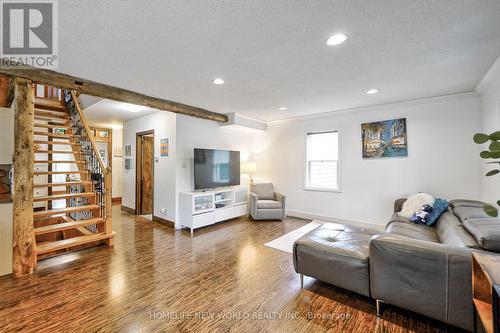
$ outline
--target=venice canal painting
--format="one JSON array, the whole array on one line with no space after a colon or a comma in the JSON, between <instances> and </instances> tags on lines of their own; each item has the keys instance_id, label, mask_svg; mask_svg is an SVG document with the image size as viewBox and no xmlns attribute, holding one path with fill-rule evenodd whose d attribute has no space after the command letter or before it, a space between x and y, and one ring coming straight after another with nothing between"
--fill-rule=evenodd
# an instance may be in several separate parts
<instances>
[{"instance_id":1,"label":"venice canal painting","mask_svg":"<svg viewBox=\"0 0 500 333\"><path fill-rule=\"evenodd\" d=\"M368 123L362 124L363 157L368 159L373 158L408 157L406 118L401 119L397 119Z\"/></svg>"}]
</instances>

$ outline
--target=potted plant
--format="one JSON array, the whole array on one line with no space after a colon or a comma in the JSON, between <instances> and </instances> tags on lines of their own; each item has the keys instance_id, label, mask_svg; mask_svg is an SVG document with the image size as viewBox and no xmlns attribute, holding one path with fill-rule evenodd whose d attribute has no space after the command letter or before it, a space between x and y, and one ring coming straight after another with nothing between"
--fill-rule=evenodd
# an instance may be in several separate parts
<instances>
[{"instance_id":1,"label":"potted plant","mask_svg":"<svg viewBox=\"0 0 500 333\"><path fill-rule=\"evenodd\" d=\"M489 135L482 133L478 133L474 135L473 139L475 143L479 144L483 144L488 143L488 150L483 150L480 154L481 158L488 160L487 164L491 164L495 166L495 168L487 172L485 176L491 177L500 174L500 131L497 131ZM484 210L488 215L494 217L498 217L498 213L499 209L495 206L490 204L485 204ZM500 206L500 199L496 203L497 206Z\"/></svg>"}]
</instances>

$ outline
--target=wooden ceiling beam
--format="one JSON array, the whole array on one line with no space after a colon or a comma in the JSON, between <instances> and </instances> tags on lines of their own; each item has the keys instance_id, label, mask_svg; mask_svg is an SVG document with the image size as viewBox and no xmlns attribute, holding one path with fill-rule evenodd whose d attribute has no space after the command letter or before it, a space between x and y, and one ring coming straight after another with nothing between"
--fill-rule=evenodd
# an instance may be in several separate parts
<instances>
[{"instance_id":1,"label":"wooden ceiling beam","mask_svg":"<svg viewBox=\"0 0 500 333\"><path fill-rule=\"evenodd\" d=\"M190 116L220 122L227 122L228 119L226 115L210 111L200 108L172 101L149 96L128 90L96 82L88 80L46 69L30 67L16 67L2 66L0 69L0 74L12 77L17 77L27 79L37 83L55 86L62 89L73 90L80 93L117 101L122 102L140 105Z\"/></svg>"}]
</instances>

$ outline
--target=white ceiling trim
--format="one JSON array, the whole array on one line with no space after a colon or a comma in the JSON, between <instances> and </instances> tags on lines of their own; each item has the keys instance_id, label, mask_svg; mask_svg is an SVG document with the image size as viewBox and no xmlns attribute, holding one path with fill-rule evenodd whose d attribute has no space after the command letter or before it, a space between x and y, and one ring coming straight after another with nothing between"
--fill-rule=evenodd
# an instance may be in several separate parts
<instances>
[{"instance_id":1,"label":"white ceiling trim","mask_svg":"<svg viewBox=\"0 0 500 333\"><path fill-rule=\"evenodd\" d=\"M476 97L478 97L478 93L474 91L456 94L452 94L430 97L397 102L363 107L346 109L341 110L296 117L293 117L266 122L268 126L289 122L295 122L304 120L308 120L326 118L361 112L371 112L384 111L396 108L416 106L424 104L442 102L454 99L466 99Z\"/></svg>"},{"instance_id":2,"label":"white ceiling trim","mask_svg":"<svg viewBox=\"0 0 500 333\"><path fill-rule=\"evenodd\" d=\"M499 77L500 77L500 56L499 56L488 71L487 72L483 78L479 83L476 88L475 91L481 93L488 89L489 86L492 81L493 80Z\"/></svg>"}]
</instances>

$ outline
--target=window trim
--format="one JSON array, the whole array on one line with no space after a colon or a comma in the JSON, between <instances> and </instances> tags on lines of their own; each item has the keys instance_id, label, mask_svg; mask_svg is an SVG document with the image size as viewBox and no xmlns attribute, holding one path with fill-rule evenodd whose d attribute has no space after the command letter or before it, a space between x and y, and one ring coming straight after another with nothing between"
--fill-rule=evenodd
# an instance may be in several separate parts
<instances>
[{"instance_id":1,"label":"window trim","mask_svg":"<svg viewBox=\"0 0 500 333\"><path fill-rule=\"evenodd\" d=\"M308 191L327 192L338 193L342 193L342 158L341 131L337 130L325 130L323 131L313 131L305 133L305 162L304 183L303 190ZM309 177L309 166L310 162L308 158L308 136L315 134L323 134L326 133L338 133L338 149L337 172L337 188L331 188L313 187L308 185ZM324 161L322 160L314 160L317 161Z\"/></svg>"}]
</instances>

